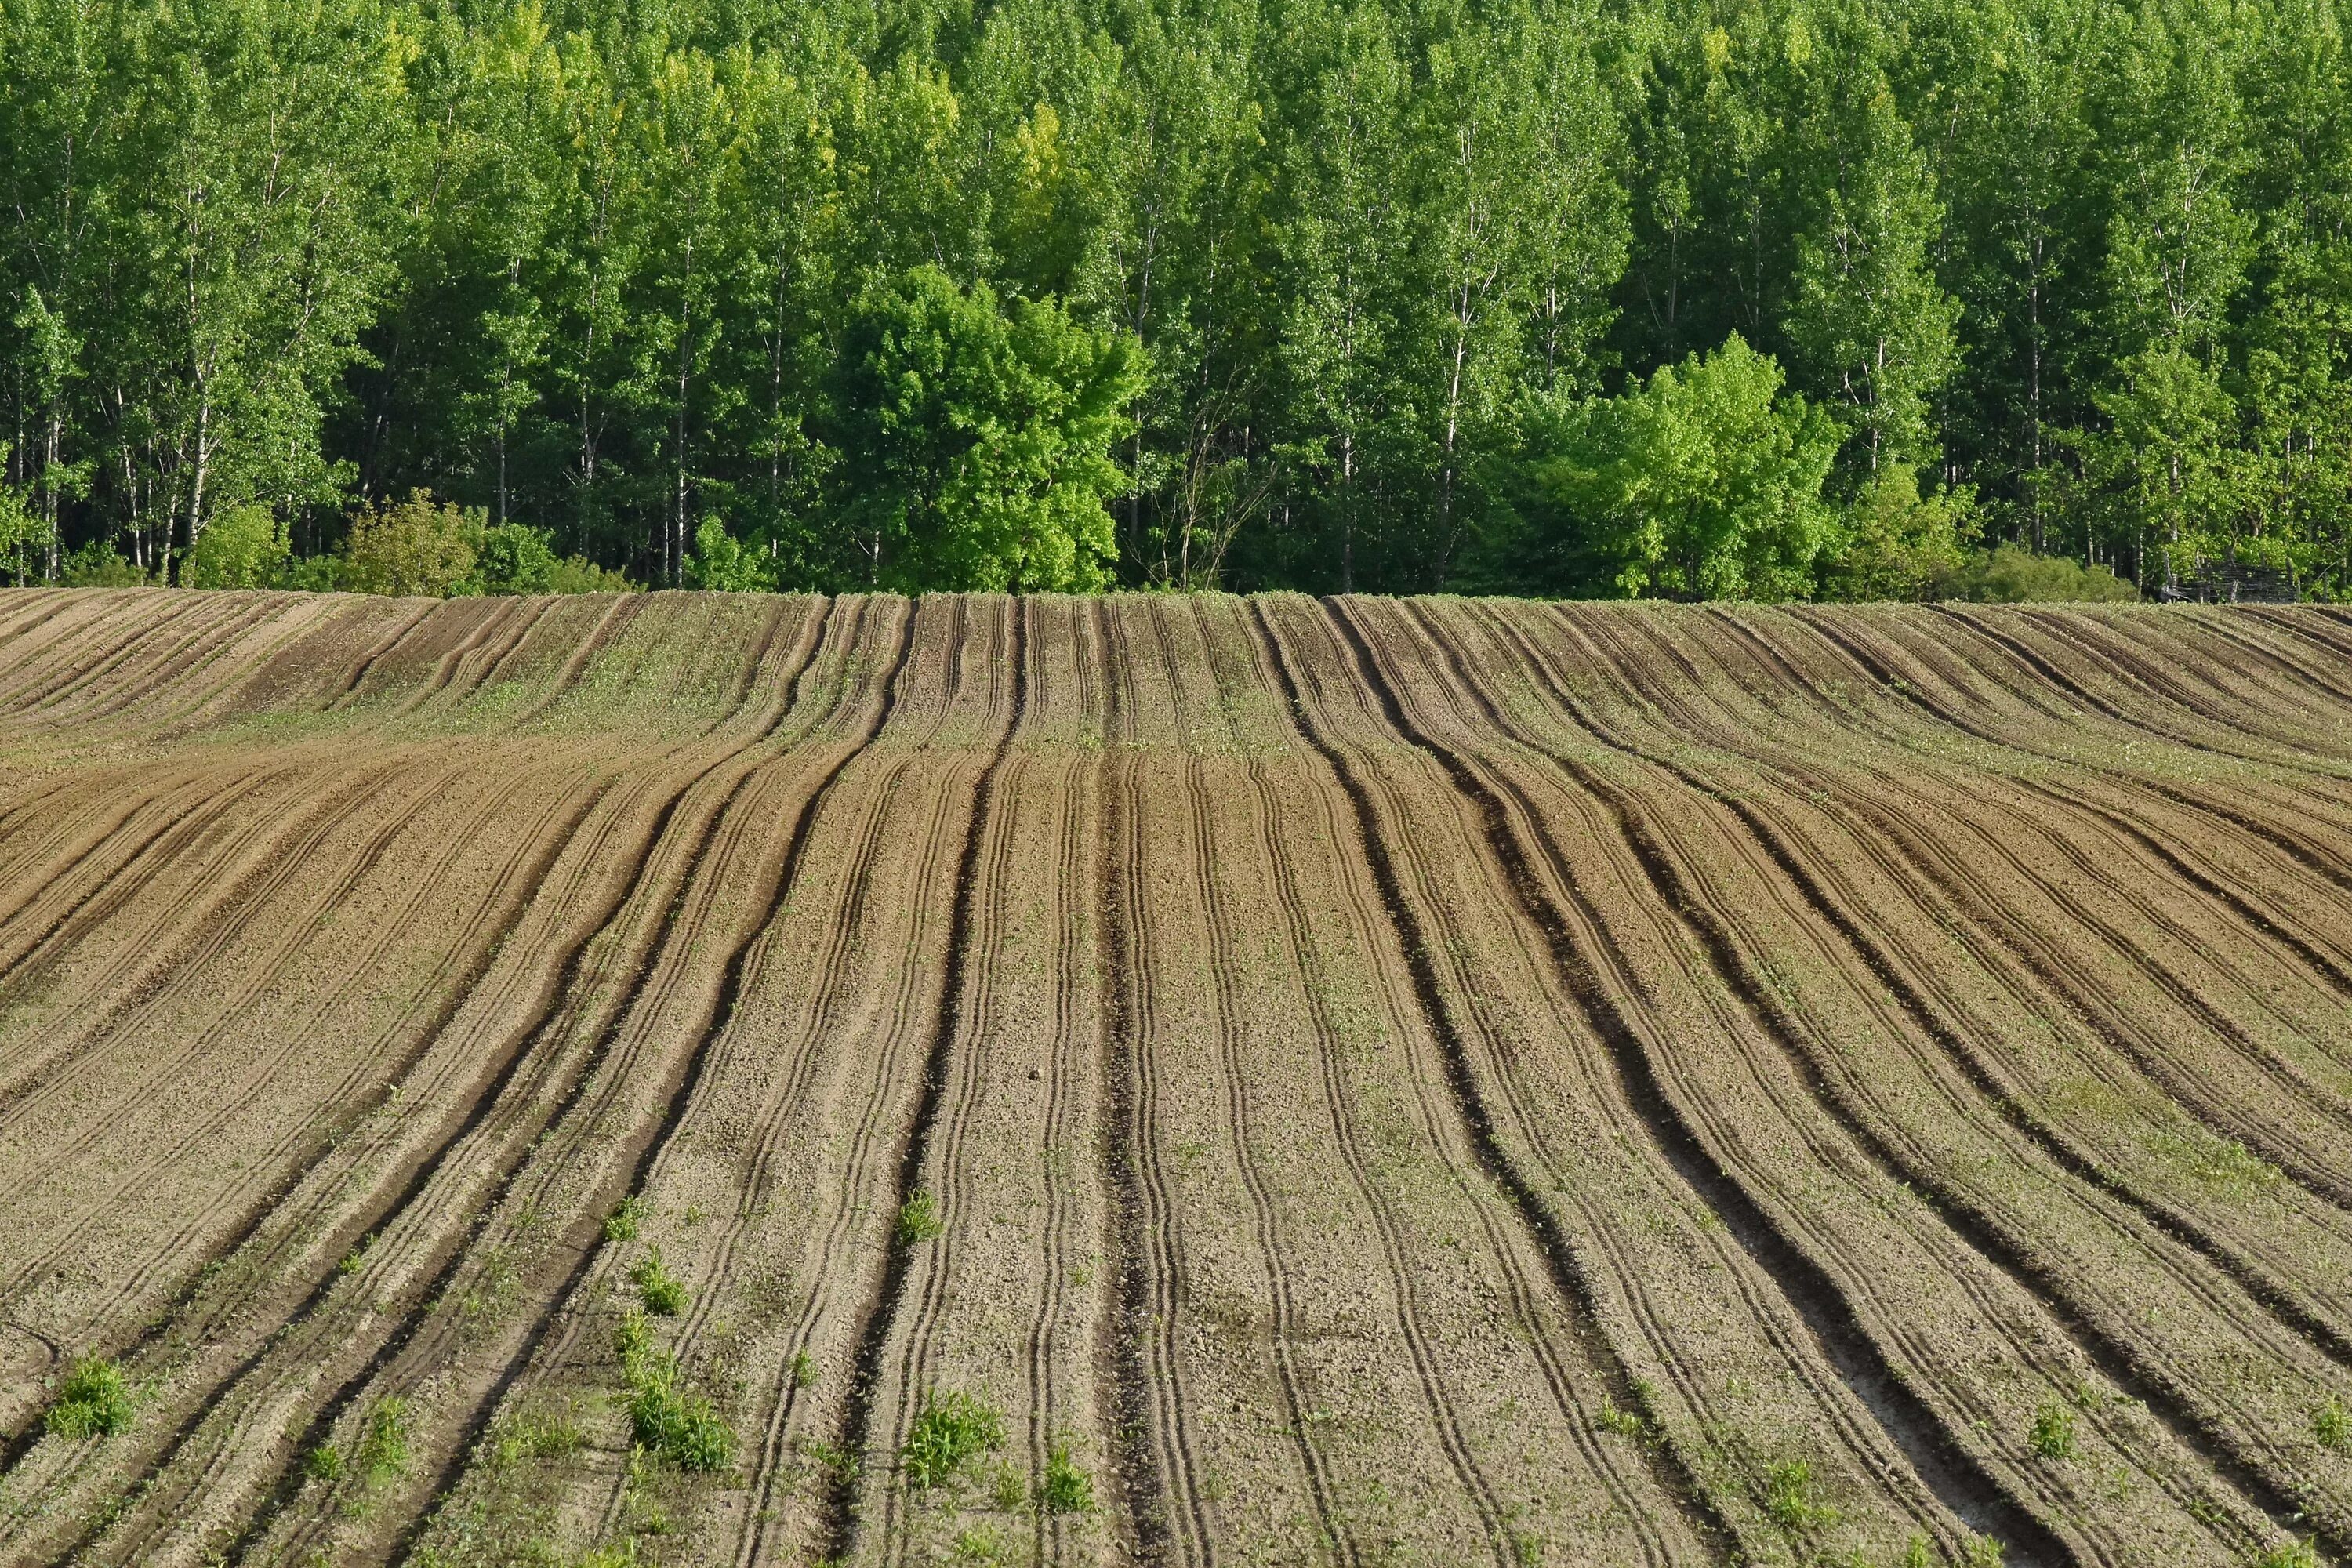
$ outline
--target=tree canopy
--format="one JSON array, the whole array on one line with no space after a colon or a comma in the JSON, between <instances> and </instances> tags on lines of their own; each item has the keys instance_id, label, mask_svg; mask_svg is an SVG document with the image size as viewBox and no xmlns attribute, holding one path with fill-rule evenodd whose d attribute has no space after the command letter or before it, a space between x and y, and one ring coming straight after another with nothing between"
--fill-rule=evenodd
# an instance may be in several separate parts
<instances>
[{"instance_id":1,"label":"tree canopy","mask_svg":"<svg viewBox=\"0 0 2352 1568\"><path fill-rule=\"evenodd\" d=\"M445 586L609 582L791 587L1205 586L1846 596L1925 592L1970 548L2062 553L2153 588L2220 559L2288 569L2307 593L2352 595L2352 82L2330 0L0 0L0 563L11 576L374 581L350 545L420 492L470 517L480 565L425 574Z\"/></svg>"}]
</instances>

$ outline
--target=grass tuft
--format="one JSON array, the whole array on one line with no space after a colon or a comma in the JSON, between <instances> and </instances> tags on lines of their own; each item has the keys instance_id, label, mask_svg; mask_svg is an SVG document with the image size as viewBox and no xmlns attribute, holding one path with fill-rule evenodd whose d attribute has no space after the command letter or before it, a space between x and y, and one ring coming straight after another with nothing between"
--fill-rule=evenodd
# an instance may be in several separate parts
<instances>
[{"instance_id":1,"label":"grass tuft","mask_svg":"<svg viewBox=\"0 0 2352 1568\"><path fill-rule=\"evenodd\" d=\"M1628 1410L1617 1405L1610 1395L1603 1394L1601 1409L1593 1422L1599 1429L1631 1439L1639 1439L1644 1436L1646 1429L1643 1418L1638 1411Z\"/></svg>"},{"instance_id":2,"label":"grass tuft","mask_svg":"<svg viewBox=\"0 0 2352 1568\"><path fill-rule=\"evenodd\" d=\"M57 1399L46 1415L46 1431L52 1436L76 1439L95 1436L112 1436L130 1428L135 1409L131 1392L119 1368L110 1361L95 1356L78 1359L70 1369Z\"/></svg>"},{"instance_id":3,"label":"grass tuft","mask_svg":"<svg viewBox=\"0 0 2352 1568\"><path fill-rule=\"evenodd\" d=\"M322 1443L313 1447L304 1456L302 1469L306 1478L323 1483L331 1484L341 1479L346 1470L345 1461L341 1452L330 1444Z\"/></svg>"},{"instance_id":4,"label":"grass tuft","mask_svg":"<svg viewBox=\"0 0 2352 1568\"><path fill-rule=\"evenodd\" d=\"M2313 1415L2314 1436L2322 1446L2337 1450L2352 1448L2352 1412L2348 1412L2339 1396L2332 1396Z\"/></svg>"},{"instance_id":5,"label":"grass tuft","mask_svg":"<svg viewBox=\"0 0 2352 1568\"><path fill-rule=\"evenodd\" d=\"M1768 1475L1766 1511L1783 1530L1793 1533L1835 1526L1841 1517L1838 1510L1821 1500L1809 1463L1800 1459L1773 1466Z\"/></svg>"},{"instance_id":6,"label":"grass tuft","mask_svg":"<svg viewBox=\"0 0 2352 1568\"><path fill-rule=\"evenodd\" d=\"M2072 1458L2075 1451L2075 1425L2074 1414L2063 1405L2053 1403L2042 1405L2035 1413L2029 1434L2030 1447L2036 1455L2045 1458L2062 1460Z\"/></svg>"},{"instance_id":7,"label":"grass tuft","mask_svg":"<svg viewBox=\"0 0 2352 1568\"><path fill-rule=\"evenodd\" d=\"M687 1293L682 1283L666 1269L658 1247L649 1247L646 1255L631 1268L630 1277L638 1289L645 1310L657 1316L671 1317L678 1315L686 1306Z\"/></svg>"},{"instance_id":8,"label":"grass tuft","mask_svg":"<svg viewBox=\"0 0 2352 1568\"><path fill-rule=\"evenodd\" d=\"M2319 1559L2313 1545L2308 1542L2291 1541L2271 1548L2252 1559L2252 1568L2320 1568Z\"/></svg>"},{"instance_id":9,"label":"grass tuft","mask_svg":"<svg viewBox=\"0 0 2352 1568\"><path fill-rule=\"evenodd\" d=\"M1092 1513L1097 1508L1091 1477L1075 1463L1066 1445L1056 1444L1050 1447L1044 1479L1037 1488L1036 1500L1039 1510L1049 1515Z\"/></svg>"},{"instance_id":10,"label":"grass tuft","mask_svg":"<svg viewBox=\"0 0 2352 1568\"><path fill-rule=\"evenodd\" d=\"M642 1198L634 1194L624 1197L604 1222L604 1236L608 1242L622 1243L635 1240L638 1235L640 1224L646 1212L646 1205Z\"/></svg>"},{"instance_id":11,"label":"grass tuft","mask_svg":"<svg viewBox=\"0 0 2352 1568\"><path fill-rule=\"evenodd\" d=\"M410 1423L406 1400L396 1396L388 1396L379 1400L370 1413L356 1457L372 1487L404 1478L410 1467L409 1436Z\"/></svg>"},{"instance_id":12,"label":"grass tuft","mask_svg":"<svg viewBox=\"0 0 2352 1568\"><path fill-rule=\"evenodd\" d=\"M900 1247L909 1247L936 1238L943 1234L944 1223L934 1200L927 1190L919 1189L908 1196L898 1212L894 1227L894 1238Z\"/></svg>"},{"instance_id":13,"label":"grass tuft","mask_svg":"<svg viewBox=\"0 0 2352 1568\"><path fill-rule=\"evenodd\" d=\"M908 1484L920 1489L945 1484L983 1454L1000 1450L1005 1439L1002 1415L994 1408L959 1392L928 1394L899 1458Z\"/></svg>"},{"instance_id":14,"label":"grass tuft","mask_svg":"<svg viewBox=\"0 0 2352 1568\"><path fill-rule=\"evenodd\" d=\"M1964 1561L1965 1568L2002 1568L2005 1550L2001 1542L1992 1537L1974 1536L1968 1542Z\"/></svg>"},{"instance_id":15,"label":"grass tuft","mask_svg":"<svg viewBox=\"0 0 2352 1568\"><path fill-rule=\"evenodd\" d=\"M706 1397L682 1387L675 1356L656 1343L646 1314L634 1310L624 1316L616 1333L616 1345L631 1394L627 1408L635 1442L648 1452L690 1471L712 1472L727 1470L733 1463L736 1435Z\"/></svg>"}]
</instances>

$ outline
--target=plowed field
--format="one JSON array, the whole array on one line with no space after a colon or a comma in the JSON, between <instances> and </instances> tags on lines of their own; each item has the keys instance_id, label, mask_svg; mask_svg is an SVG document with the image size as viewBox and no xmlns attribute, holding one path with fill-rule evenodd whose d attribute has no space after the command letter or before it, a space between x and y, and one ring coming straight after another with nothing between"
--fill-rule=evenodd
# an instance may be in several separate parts
<instances>
[{"instance_id":1,"label":"plowed field","mask_svg":"<svg viewBox=\"0 0 2352 1568\"><path fill-rule=\"evenodd\" d=\"M0 610L0 1563L1151 1563L2247 1565L2352 1562L2352 617L2323 609L1711 609L1430 600L629 597L433 602L266 595L21 591ZM49 1415L85 1356L119 1367L131 1404L114 1433L72 1436Z\"/></svg>"}]
</instances>

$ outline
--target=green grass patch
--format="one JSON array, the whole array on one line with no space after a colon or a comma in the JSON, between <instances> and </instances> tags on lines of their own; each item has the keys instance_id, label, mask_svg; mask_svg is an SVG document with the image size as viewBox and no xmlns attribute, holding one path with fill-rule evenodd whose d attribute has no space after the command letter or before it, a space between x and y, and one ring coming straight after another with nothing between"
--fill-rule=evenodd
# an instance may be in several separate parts
<instances>
[{"instance_id":1,"label":"green grass patch","mask_svg":"<svg viewBox=\"0 0 2352 1568\"><path fill-rule=\"evenodd\" d=\"M608 1242L622 1243L635 1240L638 1236L640 1224L646 1212L646 1205L639 1196L632 1194L625 1197L604 1221L604 1236Z\"/></svg>"},{"instance_id":2,"label":"green grass patch","mask_svg":"<svg viewBox=\"0 0 2352 1568\"><path fill-rule=\"evenodd\" d=\"M407 1401L395 1395L380 1399L369 1414L355 1458L373 1486L402 1479L408 1473L411 1457L408 1442L411 1422Z\"/></svg>"},{"instance_id":3,"label":"green grass patch","mask_svg":"<svg viewBox=\"0 0 2352 1568\"><path fill-rule=\"evenodd\" d=\"M1841 1518L1839 1510L1820 1498L1818 1486L1808 1461L1795 1460L1773 1466L1767 1476L1766 1511L1781 1529L1793 1533L1833 1527Z\"/></svg>"},{"instance_id":4,"label":"green grass patch","mask_svg":"<svg viewBox=\"0 0 2352 1568\"><path fill-rule=\"evenodd\" d=\"M2339 1396L2332 1396L2313 1415L2314 1437L2323 1446L2338 1451L2352 1447L2352 1411L2348 1411Z\"/></svg>"},{"instance_id":5,"label":"green grass patch","mask_svg":"<svg viewBox=\"0 0 2352 1568\"><path fill-rule=\"evenodd\" d=\"M1097 1506L1093 1484L1087 1473L1075 1463L1066 1445L1056 1444L1050 1447L1045 1474L1036 1489L1036 1502L1040 1510L1049 1515L1092 1513Z\"/></svg>"},{"instance_id":6,"label":"green grass patch","mask_svg":"<svg viewBox=\"0 0 2352 1568\"><path fill-rule=\"evenodd\" d=\"M346 1464L342 1454L331 1444L321 1443L311 1448L304 1457L302 1464L303 1474L307 1479L331 1485L341 1480L346 1472Z\"/></svg>"},{"instance_id":7,"label":"green grass patch","mask_svg":"<svg viewBox=\"0 0 2352 1568\"><path fill-rule=\"evenodd\" d=\"M2320 1568L2320 1561L2314 1547L2307 1542L2290 1542L2270 1548L2252 1559L2252 1568Z\"/></svg>"},{"instance_id":8,"label":"green grass patch","mask_svg":"<svg viewBox=\"0 0 2352 1568\"><path fill-rule=\"evenodd\" d=\"M682 1282L667 1270L657 1247L649 1247L646 1255L631 1268L630 1278L637 1288L645 1310L657 1316L675 1317L683 1311L687 1300L687 1293Z\"/></svg>"},{"instance_id":9,"label":"green grass patch","mask_svg":"<svg viewBox=\"0 0 2352 1568\"><path fill-rule=\"evenodd\" d=\"M909 1486L924 1489L949 1482L982 1456L1003 1447L1005 1437L1001 1412L963 1393L934 1391L927 1394L899 1458Z\"/></svg>"},{"instance_id":10,"label":"green grass patch","mask_svg":"<svg viewBox=\"0 0 2352 1568\"><path fill-rule=\"evenodd\" d=\"M616 1334L616 1346L631 1393L626 1407L635 1441L642 1449L689 1471L714 1472L728 1469L733 1461L736 1435L707 1398L685 1387L674 1355L656 1343L646 1314L633 1310L624 1317Z\"/></svg>"},{"instance_id":11,"label":"green grass patch","mask_svg":"<svg viewBox=\"0 0 2352 1568\"><path fill-rule=\"evenodd\" d=\"M2071 1459L2075 1453L2075 1423L2073 1412L2055 1403L2042 1405L2035 1413L2029 1433L2029 1445L2038 1457L2056 1460Z\"/></svg>"},{"instance_id":12,"label":"green grass patch","mask_svg":"<svg viewBox=\"0 0 2352 1568\"><path fill-rule=\"evenodd\" d=\"M133 1421L134 1405L131 1391L118 1366L100 1357L83 1357L73 1363L56 1399L46 1415L46 1431L52 1436L77 1439L93 1436L110 1436L127 1430Z\"/></svg>"},{"instance_id":13,"label":"green grass patch","mask_svg":"<svg viewBox=\"0 0 2352 1568\"><path fill-rule=\"evenodd\" d=\"M919 1189L908 1196L898 1213L894 1226L894 1238L900 1247L909 1247L933 1239L943 1234L944 1223L935 1201L927 1190Z\"/></svg>"}]
</instances>

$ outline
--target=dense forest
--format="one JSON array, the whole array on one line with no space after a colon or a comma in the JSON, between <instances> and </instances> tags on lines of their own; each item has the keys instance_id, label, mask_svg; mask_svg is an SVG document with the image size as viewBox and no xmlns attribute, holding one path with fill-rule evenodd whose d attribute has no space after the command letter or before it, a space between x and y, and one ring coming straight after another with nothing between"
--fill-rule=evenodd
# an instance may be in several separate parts
<instances>
[{"instance_id":1,"label":"dense forest","mask_svg":"<svg viewBox=\"0 0 2352 1568\"><path fill-rule=\"evenodd\" d=\"M2226 560L2286 569L2306 595L2352 595L2352 77L2329 0L0 0L0 546L16 580L156 580L423 588L604 585L1091 588L1113 584L1748 597L1916 596L2044 554L2109 568L2151 594Z\"/></svg>"}]
</instances>

